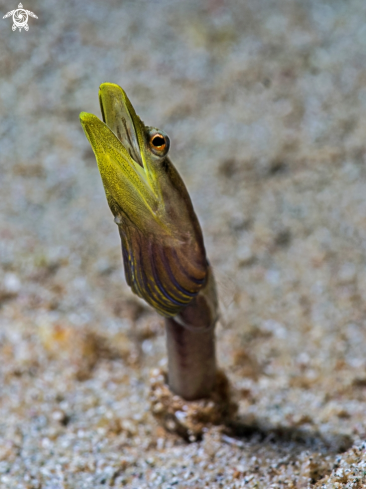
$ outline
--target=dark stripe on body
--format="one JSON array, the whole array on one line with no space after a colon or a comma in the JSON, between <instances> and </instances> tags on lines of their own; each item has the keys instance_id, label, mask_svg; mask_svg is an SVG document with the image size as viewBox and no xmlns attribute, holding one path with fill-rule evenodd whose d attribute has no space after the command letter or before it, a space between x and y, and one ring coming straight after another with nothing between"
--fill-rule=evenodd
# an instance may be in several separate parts
<instances>
[{"instance_id":1,"label":"dark stripe on body","mask_svg":"<svg viewBox=\"0 0 366 489\"><path fill-rule=\"evenodd\" d=\"M199 285L203 285L206 279L206 275L203 279L198 279L189 275L185 269L184 269L179 260L176 250L173 248L171 248L172 254L173 254L176 261L180 270L181 270L182 274L184 274L188 279L194 283Z\"/></svg>"},{"instance_id":2,"label":"dark stripe on body","mask_svg":"<svg viewBox=\"0 0 366 489\"><path fill-rule=\"evenodd\" d=\"M154 243L150 242L148 251L153 274L156 283L158 287L161 292L169 301L178 306L184 306L188 303L184 302L181 302L177 300L170 296L166 290L164 288L160 280L156 269L154 257L155 253L154 254L153 244Z\"/></svg>"},{"instance_id":3,"label":"dark stripe on body","mask_svg":"<svg viewBox=\"0 0 366 489\"><path fill-rule=\"evenodd\" d=\"M174 275L171 269L169 261L165 255L164 250L165 249L159 248L160 253L160 257L168 274L171 281L176 288L185 295L192 298L196 296L198 292L193 293L187 290L182 286L179 284Z\"/></svg>"}]
</instances>

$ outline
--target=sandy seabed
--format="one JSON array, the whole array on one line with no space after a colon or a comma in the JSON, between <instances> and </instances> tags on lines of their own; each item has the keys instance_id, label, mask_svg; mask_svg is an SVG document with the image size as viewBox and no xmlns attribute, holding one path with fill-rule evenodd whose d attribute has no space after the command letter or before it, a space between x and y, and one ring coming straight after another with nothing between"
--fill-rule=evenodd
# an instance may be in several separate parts
<instances>
[{"instance_id":1,"label":"sandy seabed","mask_svg":"<svg viewBox=\"0 0 366 489\"><path fill-rule=\"evenodd\" d=\"M0 20L0 304L0 489L177 488L366 488L366 65L366 2L273 0L182 2L178 0L121 2L34 1L24 6L39 16L29 19L29 32L11 31L11 18ZM236 393L240 415L226 426L207 427L201 439L190 443L158 426L149 408L150 370L167 368L163 320L130 292L124 280L119 237L105 198L95 160L77 119L80 110L99 114L98 85L106 81L122 84L145 123L165 129L171 139L171 156L188 187L203 229L208 256L215 270L221 302L221 321L217 328L218 358ZM4 15L11 5L1 6Z\"/></svg>"}]
</instances>

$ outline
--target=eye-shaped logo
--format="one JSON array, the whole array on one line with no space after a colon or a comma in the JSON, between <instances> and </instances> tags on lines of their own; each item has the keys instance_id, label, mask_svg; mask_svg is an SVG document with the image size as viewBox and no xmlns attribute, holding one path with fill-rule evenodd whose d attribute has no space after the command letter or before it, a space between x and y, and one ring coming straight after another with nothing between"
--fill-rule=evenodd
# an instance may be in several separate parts
<instances>
[{"instance_id":1,"label":"eye-shaped logo","mask_svg":"<svg viewBox=\"0 0 366 489\"><path fill-rule=\"evenodd\" d=\"M20 2L17 9L9 12L5 15L3 17L4 19L11 16L13 17L13 21L12 30L14 31L18 28L20 32L23 27L25 31L29 31L28 21L28 16L30 16L38 19L38 17L32 12L28 10L23 9L23 6Z\"/></svg>"}]
</instances>

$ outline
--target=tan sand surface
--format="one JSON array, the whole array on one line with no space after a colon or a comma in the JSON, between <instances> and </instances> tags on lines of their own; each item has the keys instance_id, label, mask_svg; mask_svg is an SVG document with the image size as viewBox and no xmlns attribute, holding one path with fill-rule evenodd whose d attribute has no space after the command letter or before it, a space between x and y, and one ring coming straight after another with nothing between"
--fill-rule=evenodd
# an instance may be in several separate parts
<instances>
[{"instance_id":1,"label":"tan sand surface","mask_svg":"<svg viewBox=\"0 0 366 489\"><path fill-rule=\"evenodd\" d=\"M99 489L108 487L138 489L233 488L366 488L366 88L366 3L360 0L130 1L30 1L23 6L39 16L29 19L29 32L11 31L12 19L0 19L0 489ZM98 85L106 81L122 84L145 123L165 130L171 138L171 156L188 187L203 228L208 255L215 271L220 295L222 318L217 328L218 357L236 392L240 416L223 427L208 427L201 440L189 443L159 427L151 414L148 399L151 369L167 366L163 320L129 291L124 279L119 237L106 201L95 160L77 119L80 110L99 114ZM2 15L17 6L14 0L0 3Z\"/></svg>"}]
</instances>

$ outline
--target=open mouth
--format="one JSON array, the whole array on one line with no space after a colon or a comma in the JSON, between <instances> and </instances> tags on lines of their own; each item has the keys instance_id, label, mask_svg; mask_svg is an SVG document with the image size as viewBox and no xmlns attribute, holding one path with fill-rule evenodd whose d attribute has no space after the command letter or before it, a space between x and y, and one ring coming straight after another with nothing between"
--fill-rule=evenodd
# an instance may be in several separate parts
<instances>
[{"instance_id":1,"label":"open mouth","mask_svg":"<svg viewBox=\"0 0 366 489\"><path fill-rule=\"evenodd\" d=\"M144 125L137 115L122 88L115 84L105 83L100 86L99 96L103 119L104 123L95 115L84 112L80 114L80 120L86 135L94 151L108 201L113 213L118 214L120 208L133 222L138 222L143 214L147 220L158 204L158 198L153 187L154 170L150 167L146 150L146 130Z\"/></svg>"},{"instance_id":2,"label":"open mouth","mask_svg":"<svg viewBox=\"0 0 366 489\"><path fill-rule=\"evenodd\" d=\"M103 121L93 114L81 113L80 118L82 126L95 154L107 196L110 202L115 201L127 214L137 216L145 211L146 215L155 215L161 202L160 175L168 167L165 160L170 146L169 138L164 132L152 127L145 126L136 113L126 94L120 86L110 83L103 83L99 90L99 98ZM109 203L114 208L115 204Z\"/></svg>"}]
</instances>

